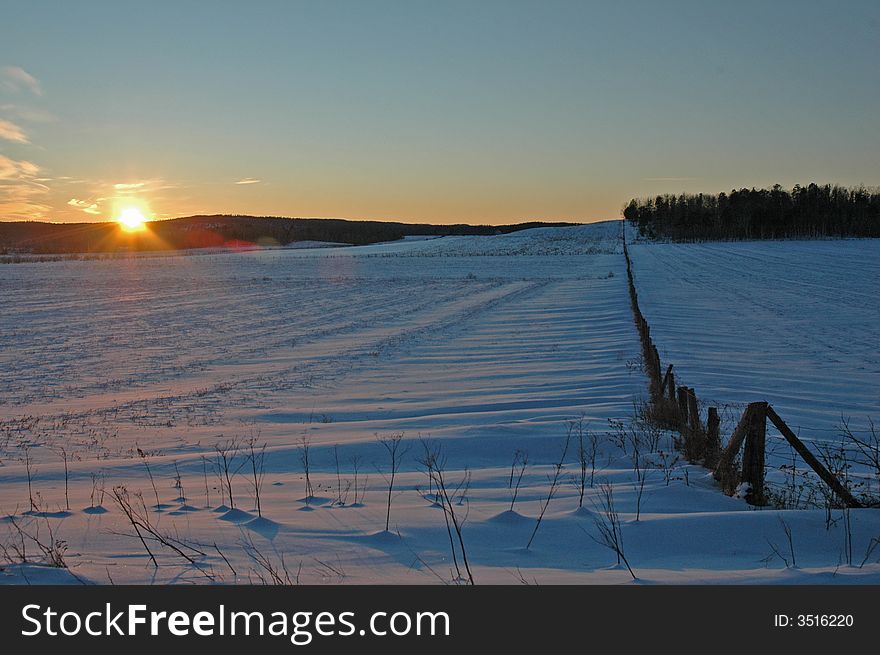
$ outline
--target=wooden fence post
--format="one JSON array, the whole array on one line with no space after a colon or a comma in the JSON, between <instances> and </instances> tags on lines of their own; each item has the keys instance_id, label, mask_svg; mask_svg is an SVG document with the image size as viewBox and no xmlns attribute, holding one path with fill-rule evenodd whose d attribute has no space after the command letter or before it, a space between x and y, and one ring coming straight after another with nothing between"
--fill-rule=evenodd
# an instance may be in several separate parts
<instances>
[{"instance_id":1,"label":"wooden fence post","mask_svg":"<svg viewBox=\"0 0 880 655\"><path fill-rule=\"evenodd\" d=\"M694 388L687 388L688 417L688 432L685 439L687 455L689 460L693 462L699 461L705 455L705 435L701 426L696 394Z\"/></svg>"},{"instance_id":2,"label":"wooden fence post","mask_svg":"<svg viewBox=\"0 0 880 655\"><path fill-rule=\"evenodd\" d=\"M751 486L745 498L748 503L754 505L762 505L766 504L764 484L765 478L765 456L766 424L768 403L764 402L758 402L749 404L750 413L742 460L742 472L741 481Z\"/></svg>"},{"instance_id":3,"label":"wooden fence post","mask_svg":"<svg viewBox=\"0 0 880 655\"><path fill-rule=\"evenodd\" d=\"M680 430L683 435L686 434L688 427L688 412L687 391L687 387L683 386L679 386L677 390L678 397L677 398L679 414Z\"/></svg>"},{"instance_id":4,"label":"wooden fence post","mask_svg":"<svg viewBox=\"0 0 880 655\"><path fill-rule=\"evenodd\" d=\"M662 379L661 385L660 392L661 399L666 396L666 388L672 374L673 369L673 365L669 364L665 373Z\"/></svg>"},{"instance_id":5,"label":"wooden fence post","mask_svg":"<svg viewBox=\"0 0 880 655\"><path fill-rule=\"evenodd\" d=\"M720 419L716 407L709 407L707 413L707 433L705 461L706 467L714 470L717 465L720 455L721 448L720 439Z\"/></svg>"},{"instance_id":6,"label":"wooden fence post","mask_svg":"<svg viewBox=\"0 0 880 655\"><path fill-rule=\"evenodd\" d=\"M688 388L688 394L687 398L688 402L689 420L690 429L695 435L701 433L701 428L696 394L694 388Z\"/></svg>"},{"instance_id":7,"label":"wooden fence post","mask_svg":"<svg viewBox=\"0 0 880 655\"><path fill-rule=\"evenodd\" d=\"M738 482L734 466L735 458L739 451L745 438L750 420L751 404L744 411L726 446L720 456L714 471L714 477L719 483L726 494L732 495Z\"/></svg>"}]
</instances>

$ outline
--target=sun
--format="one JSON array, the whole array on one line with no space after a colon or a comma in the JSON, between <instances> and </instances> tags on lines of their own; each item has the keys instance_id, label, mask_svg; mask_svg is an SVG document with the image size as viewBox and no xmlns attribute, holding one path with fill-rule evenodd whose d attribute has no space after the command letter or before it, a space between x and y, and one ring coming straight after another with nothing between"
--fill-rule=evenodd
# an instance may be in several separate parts
<instances>
[{"instance_id":1,"label":"sun","mask_svg":"<svg viewBox=\"0 0 880 655\"><path fill-rule=\"evenodd\" d=\"M124 231L129 232L139 232L146 229L146 219L140 209L133 207L124 208L116 220Z\"/></svg>"}]
</instances>

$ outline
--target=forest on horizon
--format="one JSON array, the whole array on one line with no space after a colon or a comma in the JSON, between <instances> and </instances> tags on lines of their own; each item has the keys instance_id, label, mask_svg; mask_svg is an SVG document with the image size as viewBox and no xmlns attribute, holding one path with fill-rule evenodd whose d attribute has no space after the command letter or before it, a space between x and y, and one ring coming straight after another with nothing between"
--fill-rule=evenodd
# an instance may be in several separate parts
<instances>
[{"instance_id":1,"label":"forest on horizon","mask_svg":"<svg viewBox=\"0 0 880 655\"><path fill-rule=\"evenodd\" d=\"M653 197L632 199L623 210L623 217L638 227L640 235L650 238L682 241L839 237L880 237L880 190L827 184L821 186L811 182L806 186L796 185L789 191L777 184L770 188L733 190L728 193L708 194L666 194Z\"/></svg>"}]
</instances>

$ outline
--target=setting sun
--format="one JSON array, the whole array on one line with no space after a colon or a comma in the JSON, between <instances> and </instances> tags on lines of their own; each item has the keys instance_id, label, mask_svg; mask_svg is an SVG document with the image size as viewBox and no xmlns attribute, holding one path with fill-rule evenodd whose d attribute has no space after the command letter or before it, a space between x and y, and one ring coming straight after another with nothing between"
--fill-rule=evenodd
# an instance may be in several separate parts
<instances>
[{"instance_id":1,"label":"setting sun","mask_svg":"<svg viewBox=\"0 0 880 655\"><path fill-rule=\"evenodd\" d=\"M116 220L124 231L129 232L138 232L146 229L145 223L146 219L140 209L133 207L124 208Z\"/></svg>"}]
</instances>

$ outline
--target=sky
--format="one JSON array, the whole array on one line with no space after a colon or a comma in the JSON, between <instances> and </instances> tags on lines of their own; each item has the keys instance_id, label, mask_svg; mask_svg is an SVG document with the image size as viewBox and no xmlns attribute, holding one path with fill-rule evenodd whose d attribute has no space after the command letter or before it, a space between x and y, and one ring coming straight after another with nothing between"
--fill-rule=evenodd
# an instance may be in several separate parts
<instances>
[{"instance_id":1,"label":"sky","mask_svg":"<svg viewBox=\"0 0 880 655\"><path fill-rule=\"evenodd\" d=\"M815 182L880 185L880 2L861 2L641 2L481 1L163 2L4 2L0 3L0 220L111 221L124 207L137 206L150 218L219 213L437 222L506 223L530 220L592 221L617 218L628 198L668 192L715 192L734 188Z\"/></svg>"}]
</instances>

